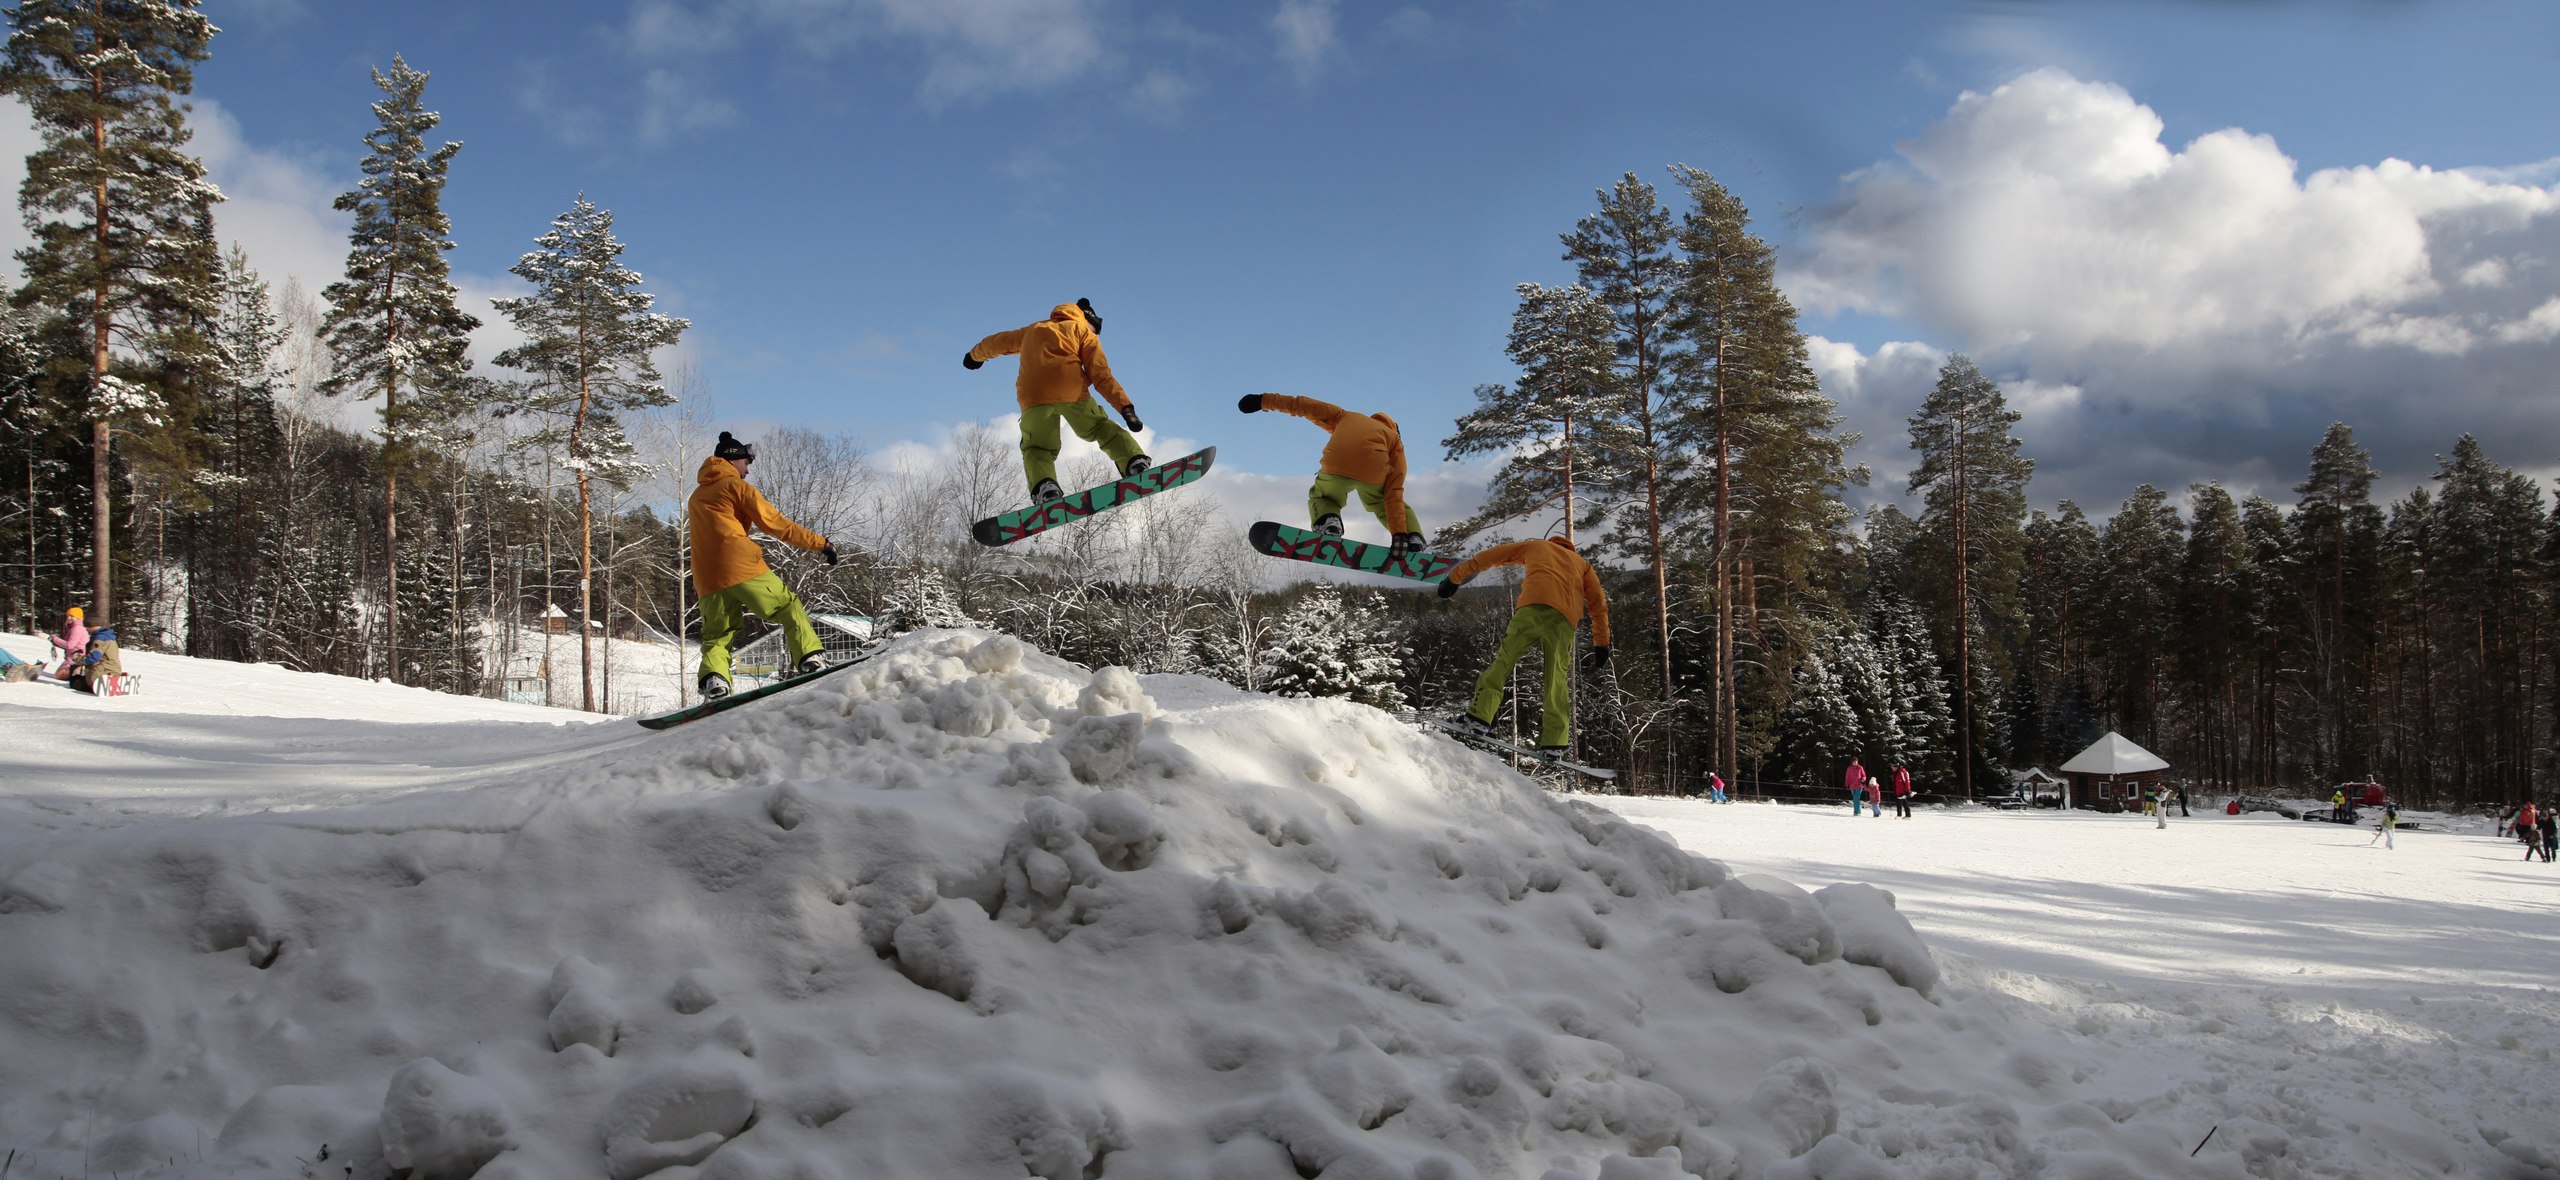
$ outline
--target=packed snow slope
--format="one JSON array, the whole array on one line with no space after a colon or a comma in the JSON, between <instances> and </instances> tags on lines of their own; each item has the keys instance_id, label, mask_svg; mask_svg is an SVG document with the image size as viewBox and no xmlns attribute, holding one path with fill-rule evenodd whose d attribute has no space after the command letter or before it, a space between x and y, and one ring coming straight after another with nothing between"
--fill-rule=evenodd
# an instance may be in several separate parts
<instances>
[{"instance_id":1,"label":"packed snow slope","mask_svg":"<svg viewBox=\"0 0 2560 1180\"><path fill-rule=\"evenodd\" d=\"M624 726L333 723L225 722L212 746L178 741L190 717L143 712L154 696L89 701L60 715L123 730L141 751L123 788L51 757L97 751L58 731L22 749L42 686L0 687L0 1151L12 1176L810 1177L1262 1178L2097 1177L2460 1174L2477 1143L2412 1146L2375 1171L2308 1169L2272 1131L2222 1136L2193 1157L2195 1108L2129 1097L2099 1047L2026 1015L2027 998L1947 980L1884 889L1743 874L1360 705L1269 699L1198 679L1085 670L984 632L912 634L865 666L663 735ZM303 744L255 757L249 737L271 727Z\"/></svg>"}]
</instances>

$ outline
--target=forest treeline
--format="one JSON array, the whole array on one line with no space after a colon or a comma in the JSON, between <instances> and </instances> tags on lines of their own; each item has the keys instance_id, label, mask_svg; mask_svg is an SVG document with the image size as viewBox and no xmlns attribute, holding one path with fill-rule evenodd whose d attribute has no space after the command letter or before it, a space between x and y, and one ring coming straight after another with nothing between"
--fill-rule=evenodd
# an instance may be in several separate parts
<instances>
[{"instance_id":1,"label":"forest treeline","mask_svg":"<svg viewBox=\"0 0 2560 1180\"><path fill-rule=\"evenodd\" d=\"M2273 495L2137 486L2119 504L2033 508L2033 466L2001 388L1964 356L1951 356L1906 422L1913 474L1860 513L1850 434L1807 361L1807 342L1744 205L1704 170L1674 166L1667 191L1624 175L1558 241L1571 282L1523 285L1504 340L1513 378L1482 387L1436 448L1493 470L1481 511L1431 538L1448 552L1507 536L1565 535L1605 567L1619 658L1576 686L1578 756L1619 768L1637 790L1695 791L1711 771L1740 786L1833 783L1848 757L1909 765L1927 793L1977 796L2114 728L2171 760L2177 775L2218 790L2314 786L2371 774L2419 804L2509 802L2550 781L2555 659L2542 632L2560 570L2560 524L2547 489L2458 436L2425 485L2380 501L2372 462L2345 423L2312 440L2301 482ZM478 365L444 260L454 245L441 197L461 148L437 140L425 74L399 59L373 76L375 119L339 208L354 215L345 273L316 294L268 285L241 251L219 249L220 198L188 151L183 99L214 32L187 0L98 5L26 0L15 7L0 88L26 101L41 134L20 204L34 233L0 343L0 613L34 631L80 603L135 646L495 695L549 615L571 620L583 708L615 708L610 644L693 632L681 503L709 446L716 396L695 374L654 367L687 325L656 313L604 210L577 193L549 227L526 227L522 293L497 304L526 342ZM972 544L966 523L1022 499L1012 436L965 425L941 455L896 466L840 435L786 428L761 437L755 481L775 504L846 551L840 566L777 551L775 564L816 610L1003 629L1080 662L1206 675L1262 690L1438 708L1461 700L1500 636L1509 602L1491 587L1444 602L1402 588L1274 587L1276 564L1247 550L1210 494L1169 495L1003 551ZM1434 429L1408 421L1406 445L1427 462Z\"/></svg>"}]
</instances>

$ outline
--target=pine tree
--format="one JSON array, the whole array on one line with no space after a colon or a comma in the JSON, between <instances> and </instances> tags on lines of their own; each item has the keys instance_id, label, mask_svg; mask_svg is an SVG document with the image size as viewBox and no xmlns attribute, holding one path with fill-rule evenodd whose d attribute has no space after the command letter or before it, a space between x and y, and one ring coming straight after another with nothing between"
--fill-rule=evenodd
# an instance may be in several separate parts
<instances>
[{"instance_id":1,"label":"pine tree","mask_svg":"<svg viewBox=\"0 0 2560 1180\"><path fill-rule=\"evenodd\" d=\"M1898 763L1909 767L1916 778L1940 783L1955 777L1955 724L1948 702L1945 678L1924 616L1911 602L1889 591L1876 597L1870 611L1868 629L1874 643L1898 742L1875 751L1889 764Z\"/></svg>"},{"instance_id":2,"label":"pine tree","mask_svg":"<svg viewBox=\"0 0 2560 1180\"><path fill-rule=\"evenodd\" d=\"M2241 669L2261 634L2263 603L2258 601L2255 556L2238 503L2219 485L2201 484L2191 489L2190 512L2192 521L2178 583L2178 609L2185 622L2175 637L2179 692L2200 747L2192 759L2212 782L2235 785L2239 782L2242 704L2239 694Z\"/></svg>"},{"instance_id":3,"label":"pine tree","mask_svg":"<svg viewBox=\"0 0 2560 1180\"><path fill-rule=\"evenodd\" d=\"M2366 686L2358 673L2370 634L2372 565L2381 534L2382 514L2369 498L2376 475L2368 452L2354 442L2352 429L2340 421L2332 424L2312 452L2309 476L2294 489L2299 497L2291 518L2296 537L2290 551L2299 582L2297 594L2309 617L2303 632L2309 664L2303 693L2325 710L2318 757L2326 774L2344 774L2363 743L2357 725Z\"/></svg>"},{"instance_id":4,"label":"pine tree","mask_svg":"<svg viewBox=\"0 0 2560 1180\"><path fill-rule=\"evenodd\" d=\"M205 506L187 520L187 648L189 655L245 661L260 659L253 621L260 613L258 565L267 557L267 537L275 515L281 430L274 396L278 379L273 358L283 333L270 303L268 286L249 265L245 253L235 247L228 257L213 339L215 357L197 432L203 444L202 462L193 479Z\"/></svg>"},{"instance_id":5,"label":"pine tree","mask_svg":"<svg viewBox=\"0 0 2560 1180\"><path fill-rule=\"evenodd\" d=\"M1958 778L1968 800L1972 799L1973 740L1979 715L1971 691L1980 673L1973 639L1978 619L2012 617L2023 558L2026 486L2034 464L2019 453L2019 440L2010 432L2021 416L2007 407L2001 391L1968 358L1956 354L1942 367L1936 386L1910 423L1912 447L1921 457L1910 478L1911 491L1924 495L1923 529L1946 559L1942 565L1951 584L1945 598L1945 619L1957 670L1956 733Z\"/></svg>"},{"instance_id":6,"label":"pine tree","mask_svg":"<svg viewBox=\"0 0 2560 1180\"><path fill-rule=\"evenodd\" d=\"M1819 649L1808 652L1798 664L1788 701L1781 715L1779 748L1786 773L1799 780L1827 781L1833 769L1860 755L1865 745L1863 727L1848 690L1828 659Z\"/></svg>"},{"instance_id":7,"label":"pine tree","mask_svg":"<svg viewBox=\"0 0 2560 1180\"><path fill-rule=\"evenodd\" d=\"M1564 259L1575 264L1579 278L1611 315L1618 375L1612 387L1617 394L1604 416L1616 426L1607 444L1625 492L1620 498L1630 516L1603 538L1611 547L1640 556L1650 568L1660 680L1658 700L1669 701L1674 695L1669 606L1669 564L1665 541L1665 480L1675 446L1672 431L1675 362L1671 354L1679 342L1672 328L1673 290L1680 276L1672 219L1652 188L1627 172L1614 187L1597 192L1600 210L1577 221L1573 232L1563 235Z\"/></svg>"},{"instance_id":8,"label":"pine tree","mask_svg":"<svg viewBox=\"0 0 2560 1180\"><path fill-rule=\"evenodd\" d=\"M1387 710L1402 707L1402 649L1373 592L1354 600L1337 586L1323 586L1312 590L1281 617L1263 661L1260 679L1263 691L1286 697L1342 697Z\"/></svg>"},{"instance_id":9,"label":"pine tree","mask_svg":"<svg viewBox=\"0 0 2560 1180\"><path fill-rule=\"evenodd\" d=\"M413 70L396 54L390 75L373 70L373 82L387 97L371 106L379 126L366 136L365 179L335 200L335 209L356 214L344 277L322 292L331 306L323 329L335 363L323 392L381 399L385 597L385 664L397 677L400 658L399 480L424 451L446 441L439 432L457 415L466 396L468 334L479 322L460 311L445 255L454 245L441 200L450 161L463 145L454 141L428 152L424 138L442 119L421 104L429 74Z\"/></svg>"},{"instance_id":10,"label":"pine tree","mask_svg":"<svg viewBox=\"0 0 2560 1180\"><path fill-rule=\"evenodd\" d=\"M1614 473L1606 459L1614 427L1602 411L1618 394L1609 311L1586 287L1551 288L1524 282L1505 351L1522 372L1514 386L1484 385L1476 388L1477 407L1458 419L1455 432L1442 442L1450 459L1490 453L1507 457L1491 481L1485 505L1476 515L1442 530L1441 545L1457 544L1501 524L1556 514L1567 539L1596 512L1589 488L1611 482Z\"/></svg>"},{"instance_id":11,"label":"pine tree","mask_svg":"<svg viewBox=\"0 0 2560 1180\"><path fill-rule=\"evenodd\" d=\"M2185 549L2184 524L2176 508L2158 488L2140 484L2101 533L2104 567L2099 615L2109 667L2113 670L2113 710L2119 727L2140 744L2157 749L2162 743L2165 667L2181 623L2176 607L2175 589Z\"/></svg>"},{"instance_id":12,"label":"pine tree","mask_svg":"<svg viewBox=\"0 0 2560 1180\"><path fill-rule=\"evenodd\" d=\"M527 443L557 450L576 481L579 519L582 709L597 708L588 620L593 609L594 554L591 481L598 478L623 489L646 473L624 431L623 418L629 412L674 404L652 362L653 351L676 344L688 321L651 312L654 297L640 290L641 275L619 264L624 247L611 233L612 215L581 196L511 271L535 286L534 295L495 302L528 340L496 357L498 364L527 371L535 380L518 387L524 397L510 411L535 413L550 420Z\"/></svg>"},{"instance_id":13,"label":"pine tree","mask_svg":"<svg viewBox=\"0 0 2560 1180\"><path fill-rule=\"evenodd\" d=\"M60 373L83 372L90 431L92 626L113 622L112 515L113 433L126 426L151 423L163 406L161 393L140 381L132 357L171 351L171 334L211 311L213 274L208 210L220 197L187 147L191 136L180 99L192 91L192 65L205 59L213 29L192 0L22 0L8 15L13 30L0 71L0 90L24 101L38 128L41 144L29 157L19 200L36 242L17 255L27 279L12 298L16 307L55 310L85 329L86 364Z\"/></svg>"},{"instance_id":14,"label":"pine tree","mask_svg":"<svg viewBox=\"0 0 2560 1180\"><path fill-rule=\"evenodd\" d=\"M1741 667L1784 666L1773 636L1812 631L1807 614L1835 607L1819 568L1847 548L1848 510L1839 493L1851 479L1835 406L1819 389L1793 306L1777 288L1774 249L1750 230L1748 209L1703 170L1678 165L1672 170L1691 200L1675 236L1680 256L1670 326L1684 346L1664 352L1675 396L1661 430L1673 458L1656 520L1705 518L1714 644L1712 691L1718 766L1728 778L1738 777L1744 736Z\"/></svg>"}]
</instances>

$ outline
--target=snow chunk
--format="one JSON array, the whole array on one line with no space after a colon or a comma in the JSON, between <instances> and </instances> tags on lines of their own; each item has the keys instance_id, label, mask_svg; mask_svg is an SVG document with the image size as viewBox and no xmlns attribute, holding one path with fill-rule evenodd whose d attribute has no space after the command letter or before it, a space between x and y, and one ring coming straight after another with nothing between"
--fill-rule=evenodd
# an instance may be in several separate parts
<instances>
[{"instance_id":1,"label":"snow chunk","mask_svg":"<svg viewBox=\"0 0 2560 1180\"><path fill-rule=\"evenodd\" d=\"M757 1109L750 1081L736 1063L704 1054L656 1066L613 1097L604 1116L600 1134L611 1180L633 1180L668 1167L696 1165L745 1128Z\"/></svg>"},{"instance_id":2,"label":"snow chunk","mask_svg":"<svg viewBox=\"0 0 2560 1180\"><path fill-rule=\"evenodd\" d=\"M1840 957L1852 963L1881 968L1898 983L1925 996L1932 995L1940 977L1938 965L1907 920L1898 911L1893 893L1869 884L1844 882L1827 886L1812 895L1828 915L1837 932Z\"/></svg>"},{"instance_id":3,"label":"snow chunk","mask_svg":"<svg viewBox=\"0 0 2560 1180\"><path fill-rule=\"evenodd\" d=\"M417 1058L401 1066L391 1077L379 1123L385 1161L395 1169L406 1169L418 1180L465 1180L512 1145L507 1118L497 1093L487 1084L451 1070L432 1058Z\"/></svg>"},{"instance_id":4,"label":"snow chunk","mask_svg":"<svg viewBox=\"0 0 2560 1180\"><path fill-rule=\"evenodd\" d=\"M1835 1074L1829 1066L1813 1058L1797 1057L1777 1062L1765 1072L1749 1101L1750 1107L1778 1135L1785 1157L1801 1156L1836 1131L1839 1115Z\"/></svg>"},{"instance_id":5,"label":"snow chunk","mask_svg":"<svg viewBox=\"0 0 2560 1180\"><path fill-rule=\"evenodd\" d=\"M553 1007L546 1021L546 1028L553 1051L565 1050L574 1044L590 1045L607 1056L613 1055L617 1038L618 1018L611 1004L598 989L583 985L570 988Z\"/></svg>"},{"instance_id":6,"label":"snow chunk","mask_svg":"<svg viewBox=\"0 0 2560 1180\"><path fill-rule=\"evenodd\" d=\"M1153 718L1157 713L1157 705L1142 689L1137 678L1129 669L1119 666L1109 666L1096 671L1078 697L1078 709L1087 716L1098 717L1134 713L1144 718Z\"/></svg>"},{"instance_id":7,"label":"snow chunk","mask_svg":"<svg viewBox=\"0 0 2560 1180\"><path fill-rule=\"evenodd\" d=\"M1024 646L1020 640L1010 635L996 635L977 645L964 658L964 663L971 671L986 675L1010 673L1020 668L1023 662Z\"/></svg>"},{"instance_id":8,"label":"snow chunk","mask_svg":"<svg viewBox=\"0 0 2560 1180\"><path fill-rule=\"evenodd\" d=\"M1788 881L1761 874L1746 874L1729 879L1715 888L1714 896L1726 915L1753 921L1770 944L1809 965L1840 957L1840 941L1831 918L1813 896Z\"/></svg>"}]
</instances>

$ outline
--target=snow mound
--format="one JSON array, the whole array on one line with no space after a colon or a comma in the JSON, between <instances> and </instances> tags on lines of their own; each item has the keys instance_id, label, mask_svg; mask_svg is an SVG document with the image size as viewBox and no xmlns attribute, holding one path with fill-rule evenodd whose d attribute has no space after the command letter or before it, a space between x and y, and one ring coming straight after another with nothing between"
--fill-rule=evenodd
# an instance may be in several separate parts
<instances>
[{"instance_id":1,"label":"snow mound","mask_svg":"<svg viewBox=\"0 0 2560 1180\"><path fill-rule=\"evenodd\" d=\"M1545 791L1487 758L1359 705L1264 698L1193 679L1086 670L984 632L934 631L909 635L866 665L710 720L562 760L493 767L459 786L304 811L163 819L1 841L0 1000L0 1139L29 1175L79 1174L102 1141L173 1176L284 1175L328 1144L326 1174L419 1176L1252 1178L1703 1177L1904 1174L1835 1132L1857 1111L1894 1101L1903 1166L1961 1177L2033 1170L2051 1074L1993 1067L2014 1051L1937 1000L1937 968L1883 890L1734 876L1654 832ZM2067 1102L2050 1130L2075 1151L2151 1159ZM1922 1101L1962 1079L1965 1101Z\"/></svg>"}]
</instances>

